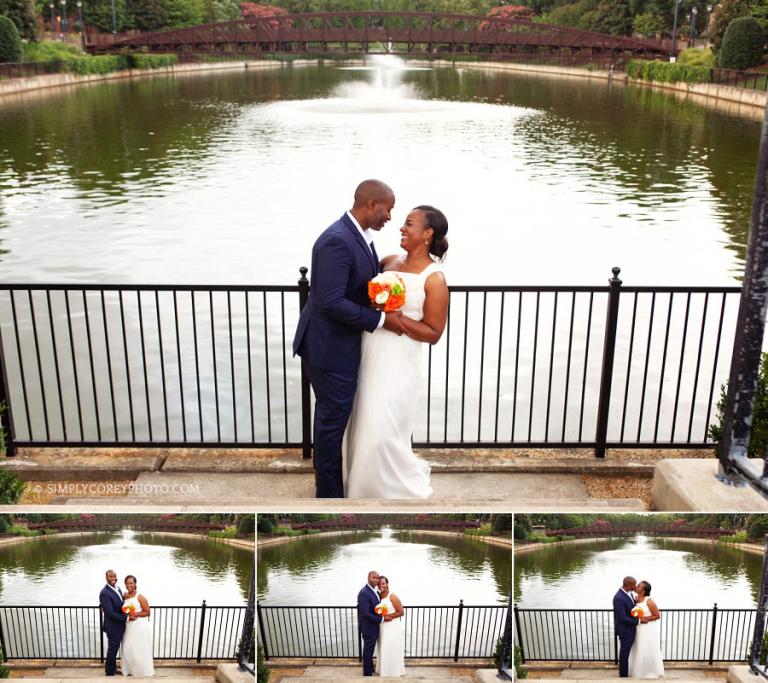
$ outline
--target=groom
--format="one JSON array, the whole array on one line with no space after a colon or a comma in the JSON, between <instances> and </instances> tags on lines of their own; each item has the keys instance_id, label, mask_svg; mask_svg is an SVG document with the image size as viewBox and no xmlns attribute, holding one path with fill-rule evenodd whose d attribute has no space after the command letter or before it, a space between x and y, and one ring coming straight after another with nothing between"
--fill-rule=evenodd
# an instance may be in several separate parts
<instances>
[{"instance_id":1,"label":"groom","mask_svg":"<svg viewBox=\"0 0 768 683\"><path fill-rule=\"evenodd\" d=\"M99 601L103 616L103 631L107 634L108 646L105 661L105 676L116 676L116 658L125 631L127 616L122 612L123 600L122 593L117 585L117 576L114 570L107 570L106 575L106 584L102 589L99 596Z\"/></svg>"},{"instance_id":2,"label":"groom","mask_svg":"<svg viewBox=\"0 0 768 683\"><path fill-rule=\"evenodd\" d=\"M619 659L619 675L623 678L628 677L629 657L631 649L635 640L637 626L639 625L640 619L631 615L631 611L635 606L634 590L637 582L634 577L628 576L623 579L622 587L618 590L613 599L613 605L615 633L620 642Z\"/></svg>"},{"instance_id":3,"label":"groom","mask_svg":"<svg viewBox=\"0 0 768 683\"><path fill-rule=\"evenodd\" d=\"M378 590L379 574L376 570L368 572L368 583L359 591L357 601L358 625L363 641L362 659L363 663L363 676L373 676L373 656L379 635L379 630L383 617L375 613L374 609L380 602Z\"/></svg>"},{"instance_id":4,"label":"groom","mask_svg":"<svg viewBox=\"0 0 768 683\"><path fill-rule=\"evenodd\" d=\"M362 332L372 332L381 326L398 334L404 331L400 312L382 313L370 307L366 284L380 272L379 259L373 244L373 233L379 230L390 220L395 198L392 189L380 180L364 180L356 189L352 207L320 235L313 246L311 264L311 290L306 304L301 313L293 344L293 354L301 356L316 397L313 436L313 450L317 498L343 498L342 441L356 392Z\"/></svg>"}]
</instances>

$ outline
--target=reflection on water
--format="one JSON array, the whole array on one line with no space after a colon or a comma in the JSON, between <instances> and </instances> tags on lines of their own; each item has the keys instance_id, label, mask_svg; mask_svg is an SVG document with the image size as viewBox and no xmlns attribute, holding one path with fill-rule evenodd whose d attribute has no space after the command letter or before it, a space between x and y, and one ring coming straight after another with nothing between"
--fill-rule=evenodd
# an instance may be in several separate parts
<instances>
[{"instance_id":1,"label":"reflection on water","mask_svg":"<svg viewBox=\"0 0 768 683\"><path fill-rule=\"evenodd\" d=\"M264 605L354 605L358 591L365 584L368 571L375 569L389 578L392 591L407 605L455 605L462 598L467 605L488 605L507 602L511 583L511 552L507 549L461 538L383 529L379 532L359 532L337 536L319 535L259 549L257 565L257 597Z\"/></svg>"},{"instance_id":2,"label":"reflection on water","mask_svg":"<svg viewBox=\"0 0 768 683\"><path fill-rule=\"evenodd\" d=\"M249 550L197 538L181 538L124 530L115 534L91 534L69 537L51 537L8 546L0 546L0 602L4 605L95 605L98 601L98 594L105 582L105 571L112 568L117 572L120 586L127 574L135 574L141 592L155 605L196 605L205 600L211 605L242 605L247 599L250 579L253 568L253 555Z\"/></svg>"},{"instance_id":3,"label":"reflection on water","mask_svg":"<svg viewBox=\"0 0 768 683\"><path fill-rule=\"evenodd\" d=\"M759 123L708 110L662 93L632 87L457 69L380 69L372 72L327 66L219 73L184 78L160 77L62 91L51 95L4 100L0 112L0 240L9 253L2 256L5 281L261 283L294 283L299 265L306 264L314 236L348 207L355 184L364 176L380 176L392 184L398 197L392 220L377 240L379 254L398 250L397 228L411 205L431 202L444 210L451 223L450 279L454 283L601 283L618 263L631 284L730 284L738 273L746 237L758 147Z\"/></svg>"},{"instance_id":4,"label":"reflection on water","mask_svg":"<svg viewBox=\"0 0 768 683\"><path fill-rule=\"evenodd\" d=\"M754 606L758 596L762 561L762 556L719 545L639 536L629 539L550 547L515 556L515 602L522 608L554 608L567 604L575 608L610 608L613 596L626 575L650 582L653 588L653 596L661 608L705 608L717 603L720 608L742 608Z\"/></svg>"}]
</instances>

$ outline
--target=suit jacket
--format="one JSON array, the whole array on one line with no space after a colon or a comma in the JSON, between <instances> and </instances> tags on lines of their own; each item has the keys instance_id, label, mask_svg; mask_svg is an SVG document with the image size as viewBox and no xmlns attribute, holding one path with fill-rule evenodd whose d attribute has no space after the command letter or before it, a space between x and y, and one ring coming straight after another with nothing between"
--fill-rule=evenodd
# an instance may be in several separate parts
<instances>
[{"instance_id":1,"label":"suit jacket","mask_svg":"<svg viewBox=\"0 0 768 683\"><path fill-rule=\"evenodd\" d=\"M122 611L123 602L119 595L107 584L102 589L99 595L99 601L104 617L103 630L110 636L115 636L120 637L125 630L127 618Z\"/></svg>"},{"instance_id":2,"label":"suit jacket","mask_svg":"<svg viewBox=\"0 0 768 683\"><path fill-rule=\"evenodd\" d=\"M377 638L382 617L374 612L374 609L380 601L373 590L367 584L359 591L357 600L358 622L359 630L365 637L372 638Z\"/></svg>"},{"instance_id":3,"label":"suit jacket","mask_svg":"<svg viewBox=\"0 0 768 683\"><path fill-rule=\"evenodd\" d=\"M631 634L637 627L639 623L639 618L631 616L631 611L635 606L634 602L622 589L618 590L613 599L614 625L616 634L620 637Z\"/></svg>"},{"instance_id":4,"label":"suit jacket","mask_svg":"<svg viewBox=\"0 0 768 683\"><path fill-rule=\"evenodd\" d=\"M380 267L370 248L350 218L345 214L321 234L313 246L311 264L311 289L307 303L301 313L293 344L293 353L301 356L309 365L333 372L356 373L360 362L361 332L373 332L378 326L382 314L368 306L367 282L379 273Z\"/></svg>"}]
</instances>

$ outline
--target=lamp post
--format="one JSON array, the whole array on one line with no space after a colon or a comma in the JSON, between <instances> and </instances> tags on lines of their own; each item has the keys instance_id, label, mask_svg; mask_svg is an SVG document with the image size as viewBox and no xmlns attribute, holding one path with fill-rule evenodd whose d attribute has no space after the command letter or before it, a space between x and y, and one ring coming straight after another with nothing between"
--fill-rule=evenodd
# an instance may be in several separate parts
<instances>
[{"instance_id":1,"label":"lamp post","mask_svg":"<svg viewBox=\"0 0 768 683\"><path fill-rule=\"evenodd\" d=\"M709 42L710 22L710 17L713 6L712 4L707 4L706 7L707 13L706 18L705 31L706 29L707 42ZM705 46L706 48L706 43Z\"/></svg>"},{"instance_id":2,"label":"lamp post","mask_svg":"<svg viewBox=\"0 0 768 683\"><path fill-rule=\"evenodd\" d=\"M66 11L66 0L60 0L61 7L62 9L61 13L62 19L62 33L66 33L68 30L68 25Z\"/></svg>"},{"instance_id":3,"label":"lamp post","mask_svg":"<svg viewBox=\"0 0 768 683\"><path fill-rule=\"evenodd\" d=\"M674 11L674 15L672 37L671 53L670 57L670 61L676 61L676 51L677 29L678 10L679 8L680 0L675 0Z\"/></svg>"},{"instance_id":4,"label":"lamp post","mask_svg":"<svg viewBox=\"0 0 768 683\"><path fill-rule=\"evenodd\" d=\"M695 5L691 10L692 19L691 20L691 41L692 47L696 48L696 22L698 10Z\"/></svg>"},{"instance_id":5,"label":"lamp post","mask_svg":"<svg viewBox=\"0 0 768 683\"><path fill-rule=\"evenodd\" d=\"M54 3L50 2L49 6L50 12L51 34L55 33L55 24Z\"/></svg>"},{"instance_id":6,"label":"lamp post","mask_svg":"<svg viewBox=\"0 0 768 683\"><path fill-rule=\"evenodd\" d=\"M112 16L113 29L113 33L116 33L116 11L115 0L111 0Z\"/></svg>"},{"instance_id":7,"label":"lamp post","mask_svg":"<svg viewBox=\"0 0 768 683\"><path fill-rule=\"evenodd\" d=\"M82 0L77 0L76 5L78 10L78 14L79 30L82 34L84 27L83 23L82 4Z\"/></svg>"}]
</instances>

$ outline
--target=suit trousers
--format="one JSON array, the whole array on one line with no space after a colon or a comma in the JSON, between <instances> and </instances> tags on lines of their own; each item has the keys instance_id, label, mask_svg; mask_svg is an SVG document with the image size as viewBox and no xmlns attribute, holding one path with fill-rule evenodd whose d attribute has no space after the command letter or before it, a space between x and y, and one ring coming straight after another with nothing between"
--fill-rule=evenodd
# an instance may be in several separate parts
<instances>
[{"instance_id":1,"label":"suit trousers","mask_svg":"<svg viewBox=\"0 0 768 683\"><path fill-rule=\"evenodd\" d=\"M105 657L105 676L114 676L117 670L116 661L122 638L122 634L119 635L107 633L108 645L107 651Z\"/></svg>"},{"instance_id":2,"label":"suit trousers","mask_svg":"<svg viewBox=\"0 0 768 683\"><path fill-rule=\"evenodd\" d=\"M357 369L347 374L328 371L307 364L306 368L316 397L313 436L314 445L313 452L317 498L344 498L342 460L342 441L351 412L357 385Z\"/></svg>"},{"instance_id":3,"label":"suit trousers","mask_svg":"<svg viewBox=\"0 0 768 683\"><path fill-rule=\"evenodd\" d=\"M621 678L625 678L629 676L628 669L629 655L635 639L636 633L634 629L629 632L618 636L620 644L619 655L619 674Z\"/></svg>"},{"instance_id":4,"label":"suit trousers","mask_svg":"<svg viewBox=\"0 0 768 683\"><path fill-rule=\"evenodd\" d=\"M367 636L363 633L363 648L362 652L363 666L363 676L372 676L374 671L373 658L378 637L376 636Z\"/></svg>"}]
</instances>

